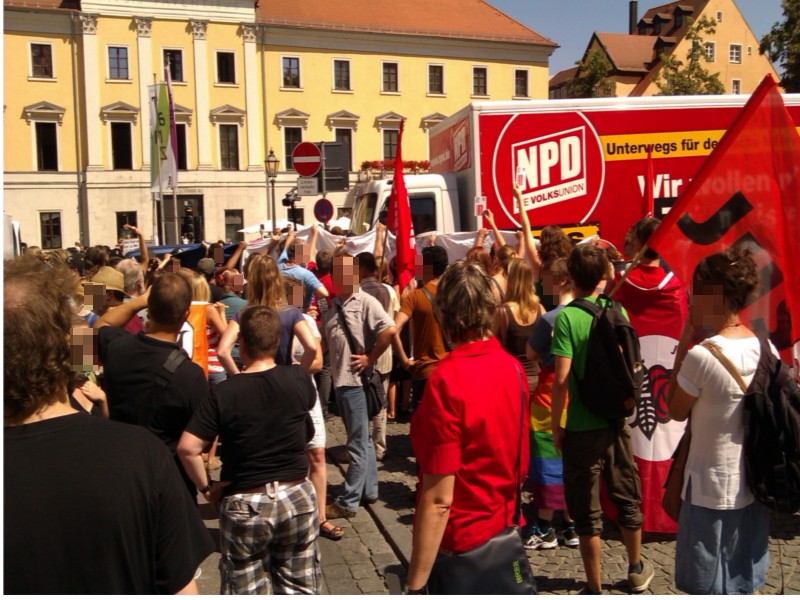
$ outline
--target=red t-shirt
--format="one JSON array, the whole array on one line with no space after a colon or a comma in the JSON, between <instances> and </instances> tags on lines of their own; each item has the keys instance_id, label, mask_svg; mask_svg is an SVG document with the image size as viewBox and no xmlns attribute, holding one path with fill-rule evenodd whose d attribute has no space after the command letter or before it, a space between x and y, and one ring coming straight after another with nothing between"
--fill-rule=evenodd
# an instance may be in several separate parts
<instances>
[{"instance_id":1,"label":"red t-shirt","mask_svg":"<svg viewBox=\"0 0 800 600\"><path fill-rule=\"evenodd\" d=\"M527 382L519 362L503 350L495 337L487 340L469 343L454 349L440 362L428 380L422 400L411 421L410 438L419 468L420 482L424 473L441 475L455 472L455 484L453 502L440 548L453 552L465 552L487 541L513 522L516 488L525 478L529 457L529 442L527 430L529 419L529 402L521 401L520 386L524 400L529 397ZM525 523L520 515L520 525Z\"/></svg>"}]
</instances>

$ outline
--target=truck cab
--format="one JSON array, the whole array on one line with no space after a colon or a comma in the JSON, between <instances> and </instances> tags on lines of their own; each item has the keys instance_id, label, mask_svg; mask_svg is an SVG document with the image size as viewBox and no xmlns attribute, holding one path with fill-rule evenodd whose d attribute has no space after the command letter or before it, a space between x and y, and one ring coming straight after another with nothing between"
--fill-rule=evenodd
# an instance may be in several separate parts
<instances>
[{"instance_id":1,"label":"truck cab","mask_svg":"<svg viewBox=\"0 0 800 600\"><path fill-rule=\"evenodd\" d=\"M455 176L451 174L424 174L420 175L405 175L405 182L409 199L413 229L416 235L430 231L448 232L459 231L460 225L460 216L454 208L458 206L458 195ZM355 235L363 234L373 228L378 221L385 224L388 210L388 203L393 183L392 177L365 182L358 191L354 201L350 227L350 232Z\"/></svg>"}]
</instances>

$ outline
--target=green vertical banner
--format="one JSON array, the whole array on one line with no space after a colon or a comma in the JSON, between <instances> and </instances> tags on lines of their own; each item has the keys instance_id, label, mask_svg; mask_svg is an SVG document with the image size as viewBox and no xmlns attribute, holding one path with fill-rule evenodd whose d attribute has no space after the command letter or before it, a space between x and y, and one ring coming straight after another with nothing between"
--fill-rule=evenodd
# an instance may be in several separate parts
<instances>
[{"instance_id":1,"label":"green vertical banner","mask_svg":"<svg viewBox=\"0 0 800 600\"><path fill-rule=\"evenodd\" d=\"M161 84L149 86L150 113L151 153L150 161L151 169L151 192L162 192L171 191L177 187L177 175L175 151L174 129L171 110L171 100L167 84L163 82Z\"/></svg>"}]
</instances>

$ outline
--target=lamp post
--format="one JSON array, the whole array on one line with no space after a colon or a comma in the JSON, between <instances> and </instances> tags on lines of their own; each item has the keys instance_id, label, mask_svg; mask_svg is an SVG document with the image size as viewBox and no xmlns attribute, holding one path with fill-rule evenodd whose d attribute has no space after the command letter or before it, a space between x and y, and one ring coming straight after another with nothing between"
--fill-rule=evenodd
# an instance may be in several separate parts
<instances>
[{"instance_id":1,"label":"lamp post","mask_svg":"<svg viewBox=\"0 0 800 600\"><path fill-rule=\"evenodd\" d=\"M275 191L275 186L280 160L275 155L272 148L270 148L268 156L265 160L265 169L271 189L271 212L272 230L269 235L272 235L277 227Z\"/></svg>"}]
</instances>

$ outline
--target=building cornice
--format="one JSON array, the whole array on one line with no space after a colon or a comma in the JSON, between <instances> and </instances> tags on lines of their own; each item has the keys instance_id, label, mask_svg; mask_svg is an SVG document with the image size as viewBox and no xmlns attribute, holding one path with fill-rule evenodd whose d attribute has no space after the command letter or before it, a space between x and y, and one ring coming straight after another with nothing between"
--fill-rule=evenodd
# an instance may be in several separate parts
<instances>
[{"instance_id":1,"label":"building cornice","mask_svg":"<svg viewBox=\"0 0 800 600\"><path fill-rule=\"evenodd\" d=\"M118 0L111 2L100 0L87 1L82 0L81 7L84 12L96 13L102 16L131 17L142 15L151 16L157 20L204 20L213 22L232 23L250 22L255 21L255 3L251 0Z\"/></svg>"}]
</instances>

